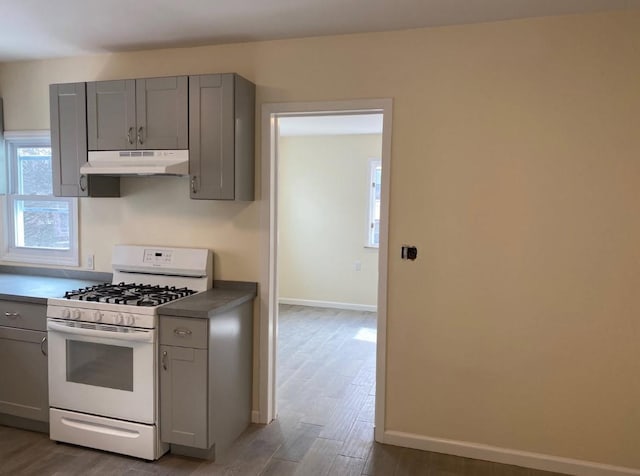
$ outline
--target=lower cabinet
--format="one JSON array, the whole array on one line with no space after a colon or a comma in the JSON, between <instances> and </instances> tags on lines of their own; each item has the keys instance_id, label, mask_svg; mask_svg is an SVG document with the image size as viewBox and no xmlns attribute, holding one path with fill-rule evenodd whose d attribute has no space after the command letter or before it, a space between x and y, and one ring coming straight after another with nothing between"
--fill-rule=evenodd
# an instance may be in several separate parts
<instances>
[{"instance_id":1,"label":"lower cabinet","mask_svg":"<svg viewBox=\"0 0 640 476\"><path fill-rule=\"evenodd\" d=\"M46 422L49 420L48 393L48 380L46 340L46 332L0 326L0 382L0 413L24 419Z\"/></svg>"},{"instance_id":2,"label":"lower cabinet","mask_svg":"<svg viewBox=\"0 0 640 476\"><path fill-rule=\"evenodd\" d=\"M160 336L159 340L160 410L159 423L162 442L171 444L171 452L200 458L213 459L227 448L250 424L252 397L252 357L253 301L248 301L207 318L189 318L159 315Z\"/></svg>"},{"instance_id":3,"label":"lower cabinet","mask_svg":"<svg viewBox=\"0 0 640 476\"><path fill-rule=\"evenodd\" d=\"M199 448L208 448L207 427L207 350L160 345L161 363L161 373L160 384L161 400L160 405L161 423L160 428L162 441L185 446Z\"/></svg>"}]
</instances>

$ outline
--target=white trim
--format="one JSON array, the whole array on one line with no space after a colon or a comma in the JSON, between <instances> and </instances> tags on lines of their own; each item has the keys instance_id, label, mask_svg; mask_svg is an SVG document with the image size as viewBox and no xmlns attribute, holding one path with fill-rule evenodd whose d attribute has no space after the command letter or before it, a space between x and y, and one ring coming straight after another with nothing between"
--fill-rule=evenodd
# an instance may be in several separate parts
<instances>
[{"instance_id":1,"label":"white trim","mask_svg":"<svg viewBox=\"0 0 640 476\"><path fill-rule=\"evenodd\" d=\"M310 300L291 298L279 298L278 301L280 304L284 304L304 306L324 308L341 309L359 311L377 312L377 305L369 305L353 303L335 302L328 301Z\"/></svg>"},{"instance_id":2,"label":"white trim","mask_svg":"<svg viewBox=\"0 0 640 476\"><path fill-rule=\"evenodd\" d=\"M30 141L31 139L42 140L50 141L50 130L21 130L19 131L4 131L4 140L9 141L18 141L25 140Z\"/></svg>"},{"instance_id":3,"label":"white trim","mask_svg":"<svg viewBox=\"0 0 640 476\"><path fill-rule=\"evenodd\" d=\"M383 107L383 125L381 158L382 162L381 205L380 219L378 284L377 303L378 310L377 317L376 381L375 414L375 425L374 436L376 441L381 442L386 426L386 353L388 270L389 240L389 209L391 166L392 114L392 99L381 100Z\"/></svg>"},{"instance_id":4,"label":"white trim","mask_svg":"<svg viewBox=\"0 0 640 476\"><path fill-rule=\"evenodd\" d=\"M382 443L416 449L454 455L541 470L583 476L603 476L640 475L640 469L629 468L543 454L498 447L476 443L423 436L414 434L395 431L385 431Z\"/></svg>"},{"instance_id":5,"label":"white trim","mask_svg":"<svg viewBox=\"0 0 640 476\"><path fill-rule=\"evenodd\" d=\"M260 412L257 410L252 410L251 415L251 423L261 423L260 418Z\"/></svg>"},{"instance_id":6,"label":"white trim","mask_svg":"<svg viewBox=\"0 0 640 476\"><path fill-rule=\"evenodd\" d=\"M277 296L276 267L277 255L276 236L277 210L275 193L277 189L276 138L277 117L296 115L325 115L329 113L369 113L376 111L383 112L381 218L378 277L376 384L375 440L382 441L385 421L386 373L386 337L388 238L388 207L391 165L391 130L392 98L324 102L262 104L261 133L262 140L260 208L261 223L260 236L260 267L259 296L260 300L259 349L259 423L269 423L277 415L275 379L277 331Z\"/></svg>"}]
</instances>

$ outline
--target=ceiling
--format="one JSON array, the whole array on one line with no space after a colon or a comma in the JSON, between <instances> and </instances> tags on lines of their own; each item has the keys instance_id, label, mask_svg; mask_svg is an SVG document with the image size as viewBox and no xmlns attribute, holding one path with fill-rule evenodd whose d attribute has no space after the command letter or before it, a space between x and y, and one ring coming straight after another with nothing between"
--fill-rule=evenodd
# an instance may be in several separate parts
<instances>
[{"instance_id":1,"label":"ceiling","mask_svg":"<svg viewBox=\"0 0 640 476\"><path fill-rule=\"evenodd\" d=\"M332 135L357 134L382 134L383 115L378 113L373 114L340 114L324 115L302 116L282 117L278 119L279 135L284 136Z\"/></svg>"},{"instance_id":2,"label":"ceiling","mask_svg":"<svg viewBox=\"0 0 640 476\"><path fill-rule=\"evenodd\" d=\"M640 8L640 0L107 0L99 1L77 0L0 0L2 27L0 31L0 61L35 59L132 50L201 45L392 30L494 21L521 18L635 8Z\"/></svg>"}]
</instances>

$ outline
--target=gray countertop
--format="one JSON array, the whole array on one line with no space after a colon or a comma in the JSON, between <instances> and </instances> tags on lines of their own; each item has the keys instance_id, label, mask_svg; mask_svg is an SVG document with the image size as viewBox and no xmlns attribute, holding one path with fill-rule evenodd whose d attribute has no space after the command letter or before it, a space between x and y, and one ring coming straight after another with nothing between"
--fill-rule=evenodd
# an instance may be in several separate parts
<instances>
[{"instance_id":1,"label":"gray countertop","mask_svg":"<svg viewBox=\"0 0 640 476\"><path fill-rule=\"evenodd\" d=\"M213 289L173 302L169 303L158 308L158 314L161 316L172 316L196 318L210 318L225 311L255 298L257 294L257 287L256 283L241 282L215 282Z\"/></svg>"},{"instance_id":2,"label":"gray countertop","mask_svg":"<svg viewBox=\"0 0 640 476\"><path fill-rule=\"evenodd\" d=\"M0 299L46 304L46 300L51 297L63 297L65 292L93 285L111 281L111 275L107 273L77 272L58 270L31 268L24 268L9 266L0 266ZM252 282L214 281L214 288L209 290L162 306L158 308L158 315L200 318L208 318L253 299L257 294L257 284Z\"/></svg>"},{"instance_id":3,"label":"gray countertop","mask_svg":"<svg viewBox=\"0 0 640 476\"><path fill-rule=\"evenodd\" d=\"M0 273L0 299L46 304L47 298L54 297L62 297L66 291L77 289L105 282L101 280L96 281L92 280L61 277L42 276L8 273Z\"/></svg>"}]
</instances>

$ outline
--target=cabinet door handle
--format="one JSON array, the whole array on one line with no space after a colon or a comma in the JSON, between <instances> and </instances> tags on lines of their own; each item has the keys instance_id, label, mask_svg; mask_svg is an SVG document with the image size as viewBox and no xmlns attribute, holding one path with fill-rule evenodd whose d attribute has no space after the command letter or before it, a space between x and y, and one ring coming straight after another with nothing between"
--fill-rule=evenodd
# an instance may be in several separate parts
<instances>
[{"instance_id":1,"label":"cabinet door handle","mask_svg":"<svg viewBox=\"0 0 640 476\"><path fill-rule=\"evenodd\" d=\"M192 176L191 181L191 188L193 194L197 193L197 180L196 176Z\"/></svg>"},{"instance_id":2,"label":"cabinet door handle","mask_svg":"<svg viewBox=\"0 0 640 476\"><path fill-rule=\"evenodd\" d=\"M134 127L130 127L128 130L127 136L128 138L128 142L130 145L134 144L133 135L135 128Z\"/></svg>"},{"instance_id":3,"label":"cabinet door handle","mask_svg":"<svg viewBox=\"0 0 640 476\"><path fill-rule=\"evenodd\" d=\"M79 182L79 187L82 192L85 192L86 190L86 176L84 175L80 175ZM84 186L83 184L84 181Z\"/></svg>"},{"instance_id":4,"label":"cabinet door handle","mask_svg":"<svg viewBox=\"0 0 640 476\"><path fill-rule=\"evenodd\" d=\"M162 366L165 371L167 370L167 351L163 351L162 354Z\"/></svg>"},{"instance_id":5,"label":"cabinet door handle","mask_svg":"<svg viewBox=\"0 0 640 476\"><path fill-rule=\"evenodd\" d=\"M40 347L41 353L45 356L47 356L47 350L46 346L47 342L47 338L45 335L41 341Z\"/></svg>"},{"instance_id":6,"label":"cabinet door handle","mask_svg":"<svg viewBox=\"0 0 640 476\"><path fill-rule=\"evenodd\" d=\"M5 312L4 315L6 317L13 320L18 318L21 315L17 312Z\"/></svg>"},{"instance_id":7,"label":"cabinet door handle","mask_svg":"<svg viewBox=\"0 0 640 476\"><path fill-rule=\"evenodd\" d=\"M192 331L188 329L179 328L175 328L173 333L180 337L186 337L191 335L192 333Z\"/></svg>"},{"instance_id":8,"label":"cabinet door handle","mask_svg":"<svg viewBox=\"0 0 640 476\"><path fill-rule=\"evenodd\" d=\"M143 140L143 126L139 127L137 135L138 142L141 146L144 143Z\"/></svg>"}]
</instances>

